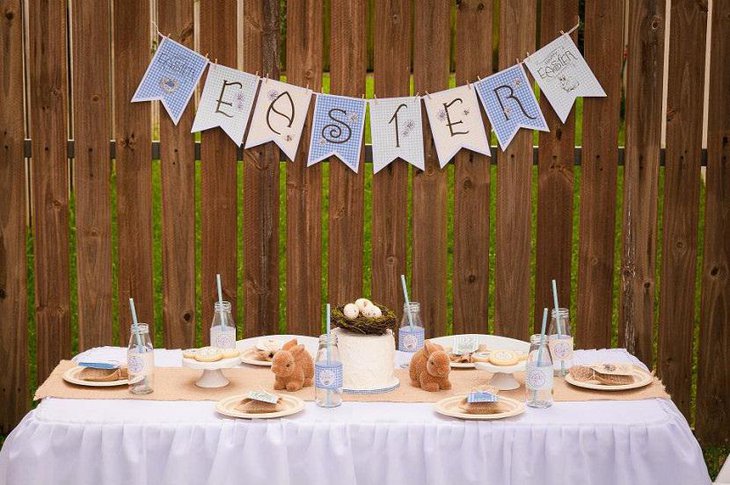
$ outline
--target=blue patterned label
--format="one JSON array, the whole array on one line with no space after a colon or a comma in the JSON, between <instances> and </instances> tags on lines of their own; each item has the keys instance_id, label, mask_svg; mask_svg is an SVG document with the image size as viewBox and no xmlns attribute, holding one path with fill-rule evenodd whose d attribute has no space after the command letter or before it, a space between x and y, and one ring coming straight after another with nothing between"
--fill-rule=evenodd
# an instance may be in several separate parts
<instances>
[{"instance_id":1,"label":"blue patterned label","mask_svg":"<svg viewBox=\"0 0 730 485\"><path fill-rule=\"evenodd\" d=\"M322 389L333 390L341 390L343 386L343 372L342 363L337 361L332 361L328 362L324 361L315 363L315 387Z\"/></svg>"},{"instance_id":2,"label":"blue patterned label","mask_svg":"<svg viewBox=\"0 0 730 485\"><path fill-rule=\"evenodd\" d=\"M470 403L498 402L498 397L494 394L490 392L486 391L482 391L476 390L478 391L473 391L468 394L467 402Z\"/></svg>"},{"instance_id":3,"label":"blue patterned label","mask_svg":"<svg viewBox=\"0 0 730 485\"><path fill-rule=\"evenodd\" d=\"M405 352L415 352L421 349L424 344L424 328L417 326L411 327L407 326L399 328L399 345L398 350Z\"/></svg>"}]
</instances>

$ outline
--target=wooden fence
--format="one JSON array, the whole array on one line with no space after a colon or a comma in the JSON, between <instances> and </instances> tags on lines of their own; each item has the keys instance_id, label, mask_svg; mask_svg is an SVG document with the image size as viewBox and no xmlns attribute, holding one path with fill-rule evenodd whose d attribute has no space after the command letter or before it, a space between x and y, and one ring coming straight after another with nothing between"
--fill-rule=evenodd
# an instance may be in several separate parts
<instances>
[{"instance_id":1,"label":"wooden fence","mask_svg":"<svg viewBox=\"0 0 730 485\"><path fill-rule=\"evenodd\" d=\"M539 10L537 0L374 0L369 16L367 0L290 0L283 8L277 0L124 0L0 0L0 399L2 432L10 430L30 407L29 391L73 350L126 341L130 321L124 302L134 296L141 321L153 322L166 347L190 346L211 317L215 274L222 273L225 297L237 308L246 336L279 332L281 321L289 333L318 334L323 300L338 303L367 294L395 309L403 307L398 275L411 274L413 297L423 304L428 335L489 331L525 339L533 330L542 307L550 305L549 280L557 279L562 304L571 304L578 347L609 347L618 328L618 342L657 369L679 408L693 421L703 443L721 443L730 439L730 142L730 0L699 1L669 0L542 0ZM278 77L280 15L286 15L286 80L319 91L323 84L323 31L330 27L330 93L359 96L366 91L366 34L374 27L374 84L379 97L438 91L449 87L450 15L456 15L455 82L461 84L506 67L580 20L584 54L609 96L583 101L581 123L574 114L562 125L544 99L540 101L552 132L541 134L534 158L532 133L523 130L496 160L462 151L447 170L439 169L429 131L426 127L426 170L413 170L400 160L370 179L369 166L356 175L338 161L305 169L308 132L293 163L280 164L280 152L270 145L243 151L241 171L239 151L219 129L202 132L198 147L191 131L194 102L176 127L163 113L159 121L158 163L151 158L153 105L129 102L152 54L152 20L162 32L224 64ZM161 179L161 233L153 232L153 175L158 165ZM703 142L703 89L709 79L706 185L702 184ZM155 250L161 243L162 315L155 315ZM582 126L581 168L575 169L575 132ZM704 58L709 32L712 37L708 77ZM625 118L625 151L616 150ZM363 288L364 274L371 278L371 288ZM72 161L66 142L73 139Z\"/></svg>"}]
</instances>

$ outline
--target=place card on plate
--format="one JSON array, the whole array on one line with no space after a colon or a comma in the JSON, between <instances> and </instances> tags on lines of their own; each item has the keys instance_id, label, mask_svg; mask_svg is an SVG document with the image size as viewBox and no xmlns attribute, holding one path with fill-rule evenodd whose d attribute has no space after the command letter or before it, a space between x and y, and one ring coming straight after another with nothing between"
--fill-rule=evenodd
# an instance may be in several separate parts
<instances>
[{"instance_id":1,"label":"place card on plate","mask_svg":"<svg viewBox=\"0 0 730 485\"><path fill-rule=\"evenodd\" d=\"M247 396L247 398L254 400L268 403L272 404L276 404L279 400L279 396L275 395L275 394L264 391L250 391Z\"/></svg>"},{"instance_id":2,"label":"place card on plate","mask_svg":"<svg viewBox=\"0 0 730 485\"><path fill-rule=\"evenodd\" d=\"M467 402L470 404L477 403L498 402L499 399L497 395L487 391L473 391L468 394L467 398Z\"/></svg>"},{"instance_id":3,"label":"place card on plate","mask_svg":"<svg viewBox=\"0 0 730 485\"><path fill-rule=\"evenodd\" d=\"M80 362L77 364L81 367L106 370L112 370L120 368L120 364L117 362Z\"/></svg>"},{"instance_id":4,"label":"place card on plate","mask_svg":"<svg viewBox=\"0 0 730 485\"><path fill-rule=\"evenodd\" d=\"M478 340L476 336L468 335L463 336L459 336L454 338L454 343L452 353L456 355L460 355L469 354L474 352L478 349L479 345Z\"/></svg>"}]
</instances>

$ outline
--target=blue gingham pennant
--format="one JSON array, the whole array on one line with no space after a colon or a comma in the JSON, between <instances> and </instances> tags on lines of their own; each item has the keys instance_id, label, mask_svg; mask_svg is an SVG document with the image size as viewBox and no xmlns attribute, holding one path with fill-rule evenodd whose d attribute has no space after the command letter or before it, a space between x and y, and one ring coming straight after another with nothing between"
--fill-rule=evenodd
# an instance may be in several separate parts
<instances>
[{"instance_id":1,"label":"blue gingham pennant","mask_svg":"<svg viewBox=\"0 0 730 485\"><path fill-rule=\"evenodd\" d=\"M132 99L133 102L160 100L175 124L177 125L193 93L198 82L208 63L208 59L192 50L164 36L153 57Z\"/></svg>"},{"instance_id":2,"label":"blue gingham pennant","mask_svg":"<svg viewBox=\"0 0 730 485\"><path fill-rule=\"evenodd\" d=\"M440 166L442 168L463 148L486 155L490 156L490 149L476 94L473 85L466 85L430 94L422 98L426 107Z\"/></svg>"},{"instance_id":3,"label":"blue gingham pennant","mask_svg":"<svg viewBox=\"0 0 730 485\"><path fill-rule=\"evenodd\" d=\"M477 90L493 129L497 136L501 149L504 151L520 128L536 129L542 131L549 131L548 127L535 97L532 85L529 81L521 64L517 64L475 83Z\"/></svg>"},{"instance_id":4,"label":"blue gingham pennant","mask_svg":"<svg viewBox=\"0 0 730 485\"><path fill-rule=\"evenodd\" d=\"M311 166L330 156L338 156L353 172L358 172L362 143L366 105L366 101L362 99L322 94L317 94L316 99L307 166Z\"/></svg>"},{"instance_id":5,"label":"blue gingham pennant","mask_svg":"<svg viewBox=\"0 0 730 485\"><path fill-rule=\"evenodd\" d=\"M398 157L422 170L425 169L422 125L421 102L418 97L402 97L398 98L375 99L369 101L370 111L370 120L373 154L373 168L375 174Z\"/></svg>"},{"instance_id":6,"label":"blue gingham pennant","mask_svg":"<svg viewBox=\"0 0 730 485\"><path fill-rule=\"evenodd\" d=\"M208 71L208 75L191 131L196 132L218 127L224 130L237 145L241 145L255 98L259 82L258 76L217 64L212 64Z\"/></svg>"},{"instance_id":7,"label":"blue gingham pennant","mask_svg":"<svg viewBox=\"0 0 730 485\"><path fill-rule=\"evenodd\" d=\"M562 122L565 122L577 97L606 97L605 92L581 54L578 48L568 34L563 34L525 59L525 63L540 87L542 95L546 97Z\"/></svg>"}]
</instances>

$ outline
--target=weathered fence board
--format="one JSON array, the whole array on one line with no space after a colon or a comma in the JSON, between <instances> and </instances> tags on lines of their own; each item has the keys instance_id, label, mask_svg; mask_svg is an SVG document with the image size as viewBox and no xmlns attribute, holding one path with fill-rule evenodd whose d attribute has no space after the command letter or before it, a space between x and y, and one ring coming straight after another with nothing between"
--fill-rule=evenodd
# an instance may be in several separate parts
<instances>
[{"instance_id":1,"label":"weathered fence board","mask_svg":"<svg viewBox=\"0 0 730 485\"><path fill-rule=\"evenodd\" d=\"M154 327L152 284L152 201L151 162L149 148L151 139L150 103L134 103L130 102L151 58L149 4L147 0L114 0L114 68L115 90L114 96L115 116L117 208L118 246L119 323L122 346L129 340L131 316L127 306L128 298L133 297L140 322L149 322L151 332Z\"/></svg>"},{"instance_id":2,"label":"weathered fence board","mask_svg":"<svg viewBox=\"0 0 730 485\"><path fill-rule=\"evenodd\" d=\"M4 369L0 374L0 407L5 411L0 414L0 433L7 435L29 409L28 380L28 327L26 265L26 186L25 161L23 157L24 124L23 107L23 75L22 8L20 0L0 0L0 65L4 67L0 73L0 161L0 316L0 353L3 357Z\"/></svg>"},{"instance_id":3,"label":"weathered fence board","mask_svg":"<svg viewBox=\"0 0 730 485\"><path fill-rule=\"evenodd\" d=\"M730 102L709 102L708 122L708 155L704 250L703 261L703 282L696 407L696 431L702 443L727 443L730 439L728 432L730 428L730 325L727 320L730 316ZM709 92L710 100L727 99L730 88L730 67L727 62L730 57L730 0L715 0L712 7L712 43Z\"/></svg>"},{"instance_id":4,"label":"weathered fence board","mask_svg":"<svg viewBox=\"0 0 730 485\"><path fill-rule=\"evenodd\" d=\"M606 98L588 98L584 99L583 132L584 162L581 167L579 248L578 271L578 304L576 341L579 346L585 348L601 348L610 346L612 330L613 269L614 265L616 188L618 164L616 148L618 140L621 100L621 79L624 44L623 32L624 18L624 0L614 1L610 9L599 2L587 2L585 13L585 58L607 94Z\"/></svg>"},{"instance_id":5,"label":"weathered fence board","mask_svg":"<svg viewBox=\"0 0 730 485\"><path fill-rule=\"evenodd\" d=\"M515 136L507 149L500 155L502 163L498 163L497 172L495 292L495 331L499 334L522 339L528 338L530 326L530 280L531 228L532 134L531 130L520 130ZM535 47L536 0L518 0L500 4L500 27L499 68L503 69L511 66L528 51L532 52Z\"/></svg>"},{"instance_id":6,"label":"weathered fence board","mask_svg":"<svg viewBox=\"0 0 730 485\"><path fill-rule=\"evenodd\" d=\"M34 154L31 165L34 247L35 283L38 379L41 383L50 373L60 359L69 358L71 350L69 256L69 167L65 149L67 134L68 112L66 9L65 3L45 0L30 0L28 9L34 13L29 19L29 81L31 133Z\"/></svg>"},{"instance_id":7,"label":"weathered fence board","mask_svg":"<svg viewBox=\"0 0 730 485\"><path fill-rule=\"evenodd\" d=\"M690 417L690 398L692 374L692 354L695 307L695 285L699 210L700 164L702 144L703 89L704 83L704 56L696 55L697 46L705 46L707 16L706 5L688 0L673 0L670 19L665 173L664 192L661 291L659 314L659 349L658 370L663 381L677 406L686 416Z\"/></svg>"},{"instance_id":8,"label":"weathered fence board","mask_svg":"<svg viewBox=\"0 0 730 485\"><path fill-rule=\"evenodd\" d=\"M287 325L288 333L316 335L321 332L322 310L322 233L321 212L322 184L321 163L308 168L306 164L309 145L312 111L310 107L308 120L301 137L299 149L295 160L287 164L286 179L287 226L286 245ZM296 2L287 2L287 81L302 86L308 86L315 92L321 91L323 55L323 25L322 2L318 0L303 0Z\"/></svg>"},{"instance_id":9,"label":"weathered fence board","mask_svg":"<svg viewBox=\"0 0 730 485\"><path fill-rule=\"evenodd\" d=\"M398 159L373 176L372 189L372 261L365 263L372 266L372 298L401 314L404 299L400 284L400 275L407 275L407 249L408 165L405 161ZM412 2L405 0L378 0L374 3L375 29L374 46L375 80L375 92L381 97L409 96L410 92L410 57L412 34Z\"/></svg>"},{"instance_id":10,"label":"weathered fence board","mask_svg":"<svg viewBox=\"0 0 730 485\"><path fill-rule=\"evenodd\" d=\"M363 278L364 226L364 150L360 157L360 168L357 174L333 157L329 166L329 211L328 296L328 300L334 304L353 301L362 295ZM336 95L363 96L365 92L366 54L366 0L333 0L331 7L331 49L330 53L331 75L330 91Z\"/></svg>"},{"instance_id":11,"label":"weathered fence board","mask_svg":"<svg viewBox=\"0 0 730 485\"><path fill-rule=\"evenodd\" d=\"M279 151L275 143L267 143L244 151L243 228L244 250L244 321L245 331L248 336L277 333L279 316ZM244 0L244 70L251 72L259 71L263 75L278 80L279 72L278 62L279 22L279 0Z\"/></svg>"},{"instance_id":12,"label":"weathered fence board","mask_svg":"<svg viewBox=\"0 0 730 485\"><path fill-rule=\"evenodd\" d=\"M236 314L237 262L237 190L237 147L223 130L212 129L201 132L201 280L202 334L204 342L209 342L208 326L213 319L214 303L217 299L216 274L221 274L224 299L231 302L234 319ZM237 54L237 0L202 0L200 7L200 51L207 53L212 60L227 66L236 66Z\"/></svg>"},{"instance_id":13,"label":"weathered fence board","mask_svg":"<svg viewBox=\"0 0 730 485\"><path fill-rule=\"evenodd\" d=\"M454 333L487 333L489 280L489 222L490 161L487 156L463 149L455 158L454 210L453 313ZM481 0L464 0L457 3L456 72L456 85L472 82L480 75L491 74L492 68L491 48L492 44L492 12L493 2ZM489 123L483 112L482 118L489 134ZM480 51L485 55L473 55Z\"/></svg>"},{"instance_id":14,"label":"weathered fence board","mask_svg":"<svg viewBox=\"0 0 730 485\"><path fill-rule=\"evenodd\" d=\"M421 310L427 337L445 334L447 322L446 292L447 281L447 173L440 168L424 106L423 113L425 171L413 170L412 192L413 218L413 230L412 299L421 303ZM415 90L422 93L439 91L448 87L449 64L449 19L451 2L447 0L425 0L415 4L414 28L413 73Z\"/></svg>"},{"instance_id":15,"label":"weathered fence board","mask_svg":"<svg viewBox=\"0 0 730 485\"><path fill-rule=\"evenodd\" d=\"M575 109L571 112L565 123L561 122L545 96L540 98L540 106L551 132L539 132L536 256L534 331L539 332L544 307L553 308L551 280L556 279L560 307L570 308L573 229L573 174L575 135ZM541 10L540 29L540 46L549 43L563 30L570 28L579 21L577 0L560 0ZM576 32L572 38L578 38Z\"/></svg>"},{"instance_id":16,"label":"weathered fence board","mask_svg":"<svg viewBox=\"0 0 730 485\"><path fill-rule=\"evenodd\" d=\"M628 46L626 94L626 152L624 169L623 216L623 246L621 271L619 326L619 344L624 346L650 367L653 363L653 339L657 234L657 206L662 117L662 94L665 24L665 0L642 0L629 2Z\"/></svg>"},{"instance_id":17,"label":"weathered fence board","mask_svg":"<svg viewBox=\"0 0 730 485\"><path fill-rule=\"evenodd\" d=\"M163 309L164 341L167 348L186 348L194 345L195 331L195 172L194 139L190 134L195 112L194 103L189 103L176 126L164 111L160 117L160 133L161 149L160 158L162 186ZM194 47L193 3L188 0L164 0L158 4L159 29L166 35L171 32L172 39L189 48Z\"/></svg>"}]
</instances>

